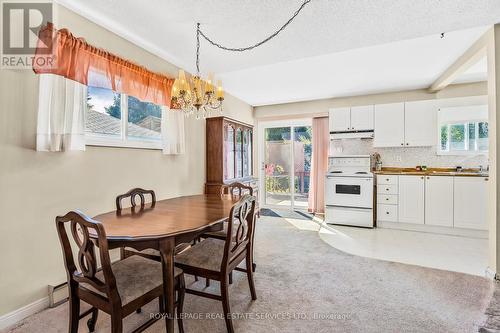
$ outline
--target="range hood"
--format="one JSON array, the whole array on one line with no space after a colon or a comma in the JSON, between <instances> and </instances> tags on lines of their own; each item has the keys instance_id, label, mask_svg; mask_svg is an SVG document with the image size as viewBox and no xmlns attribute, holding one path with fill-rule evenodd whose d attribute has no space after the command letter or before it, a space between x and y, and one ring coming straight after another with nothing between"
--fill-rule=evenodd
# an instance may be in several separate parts
<instances>
[{"instance_id":1,"label":"range hood","mask_svg":"<svg viewBox=\"0 0 500 333\"><path fill-rule=\"evenodd\" d=\"M360 130L358 131L331 131L330 134L330 138L331 140L338 139L373 139L374 135L374 130Z\"/></svg>"}]
</instances>

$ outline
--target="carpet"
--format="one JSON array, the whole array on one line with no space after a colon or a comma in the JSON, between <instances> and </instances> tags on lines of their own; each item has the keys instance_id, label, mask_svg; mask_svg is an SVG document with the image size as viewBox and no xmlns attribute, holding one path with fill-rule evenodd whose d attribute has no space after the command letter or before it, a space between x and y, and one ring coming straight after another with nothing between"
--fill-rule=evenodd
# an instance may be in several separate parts
<instances>
[{"instance_id":1,"label":"carpet","mask_svg":"<svg viewBox=\"0 0 500 333\"><path fill-rule=\"evenodd\" d=\"M234 320L235 332L287 332L398 333L403 332L420 333L444 333L477 332L486 319L483 314L495 288L495 283L484 278L470 275L354 256L335 249L321 241L316 231L300 230L282 218L262 217L257 223L256 246L256 267L255 280L258 299L252 303L245 274L234 272L234 282L230 288L231 310L238 318ZM220 302L186 294L185 310L189 318L185 320L185 332L225 332L225 324L221 316L222 306ZM35 332L67 332L67 303L55 308L45 310L26 319L10 330L11 333ZM124 331L129 332L156 310L158 305L154 302L145 307L141 314L132 314L124 320ZM100 312L96 332L109 332L109 317ZM146 332L165 332L165 326L161 320L149 328ZM187 277L187 284L194 288L204 288L204 281L195 282L191 277ZM86 332L86 320L81 320L79 332ZM213 281L210 291L218 292L218 284Z\"/></svg>"},{"instance_id":2,"label":"carpet","mask_svg":"<svg viewBox=\"0 0 500 333\"><path fill-rule=\"evenodd\" d=\"M306 220L311 220L314 218L313 214L307 212L295 210L294 211L290 210L282 209L275 209L261 208L260 211L261 216L276 217L289 218L293 219Z\"/></svg>"}]
</instances>

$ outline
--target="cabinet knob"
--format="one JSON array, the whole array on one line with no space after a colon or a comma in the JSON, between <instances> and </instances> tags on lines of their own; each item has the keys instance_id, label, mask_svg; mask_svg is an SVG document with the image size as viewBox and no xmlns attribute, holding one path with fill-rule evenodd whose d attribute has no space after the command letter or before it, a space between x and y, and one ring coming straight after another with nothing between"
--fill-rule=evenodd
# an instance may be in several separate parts
<instances>
[{"instance_id":1,"label":"cabinet knob","mask_svg":"<svg viewBox=\"0 0 500 333\"><path fill-rule=\"evenodd\" d=\"M389 191L389 188L386 188L386 191Z\"/></svg>"},{"instance_id":2,"label":"cabinet knob","mask_svg":"<svg viewBox=\"0 0 500 333\"><path fill-rule=\"evenodd\" d=\"M401 147L402 146L405 144L401 143Z\"/></svg>"},{"instance_id":3,"label":"cabinet knob","mask_svg":"<svg viewBox=\"0 0 500 333\"><path fill-rule=\"evenodd\" d=\"M409 145L409 143L406 143L406 145Z\"/></svg>"},{"instance_id":4,"label":"cabinet knob","mask_svg":"<svg viewBox=\"0 0 500 333\"><path fill-rule=\"evenodd\" d=\"M389 181L388 177L387 179L386 177L386 181Z\"/></svg>"},{"instance_id":5,"label":"cabinet knob","mask_svg":"<svg viewBox=\"0 0 500 333\"><path fill-rule=\"evenodd\" d=\"M386 201L389 201L389 198L386 198Z\"/></svg>"},{"instance_id":6,"label":"cabinet knob","mask_svg":"<svg viewBox=\"0 0 500 333\"><path fill-rule=\"evenodd\" d=\"M389 215L390 214L387 210L386 214Z\"/></svg>"},{"instance_id":7,"label":"cabinet knob","mask_svg":"<svg viewBox=\"0 0 500 333\"><path fill-rule=\"evenodd\" d=\"M424 179L423 175L422 177L419 178Z\"/></svg>"},{"instance_id":8,"label":"cabinet knob","mask_svg":"<svg viewBox=\"0 0 500 333\"><path fill-rule=\"evenodd\" d=\"M488 181L489 179L490 178L485 178L485 181Z\"/></svg>"},{"instance_id":9,"label":"cabinet knob","mask_svg":"<svg viewBox=\"0 0 500 333\"><path fill-rule=\"evenodd\" d=\"M430 179L430 177L427 177L427 179Z\"/></svg>"}]
</instances>

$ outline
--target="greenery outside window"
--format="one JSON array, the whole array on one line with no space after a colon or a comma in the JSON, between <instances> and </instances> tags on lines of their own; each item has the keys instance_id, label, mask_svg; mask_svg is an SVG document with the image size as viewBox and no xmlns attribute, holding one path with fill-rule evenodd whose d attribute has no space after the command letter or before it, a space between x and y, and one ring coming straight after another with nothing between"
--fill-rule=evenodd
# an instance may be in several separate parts
<instances>
[{"instance_id":1,"label":"greenery outside window","mask_svg":"<svg viewBox=\"0 0 500 333\"><path fill-rule=\"evenodd\" d=\"M88 87L87 94L86 135L86 144L91 145L138 148L158 149L162 149L161 138L161 127L162 107L158 105L148 102L144 102L132 96L116 93L109 89L92 87Z\"/></svg>"},{"instance_id":2,"label":"greenery outside window","mask_svg":"<svg viewBox=\"0 0 500 333\"><path fill-rule=\"evenodd\" d=\"M484 121L468 121L470 122L448 123L444 123L440 124L440 141L438 153L443 154L459 155L466 154L482 154L488 152L488 122Z\"/></svg>"}]
</instances>

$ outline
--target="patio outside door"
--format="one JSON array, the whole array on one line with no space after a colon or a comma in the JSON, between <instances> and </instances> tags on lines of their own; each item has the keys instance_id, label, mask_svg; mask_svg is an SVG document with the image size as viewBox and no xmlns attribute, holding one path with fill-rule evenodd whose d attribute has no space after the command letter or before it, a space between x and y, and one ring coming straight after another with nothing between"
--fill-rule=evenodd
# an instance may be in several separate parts
<instances>
[{"instance_id":1,"label":"patio outside door","mask_svg":"<svg viewBox=\"0 0 500 333\"><path fill-rule=\"evenodd\" d=\"M311 120L307 119L293 122L259 122L259 155L261 163L261 172L260 176L261 186L261 199L264 207L275 208L301 209L306 210L308 206L309 183L310 175L312 147L312 131Z\"/></svg>"}]
</instances>

